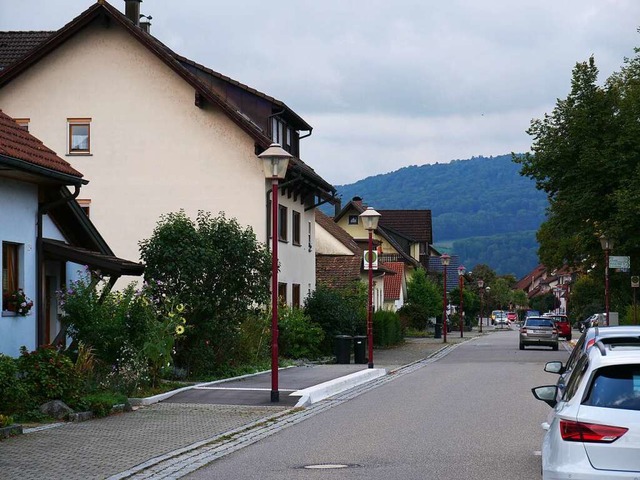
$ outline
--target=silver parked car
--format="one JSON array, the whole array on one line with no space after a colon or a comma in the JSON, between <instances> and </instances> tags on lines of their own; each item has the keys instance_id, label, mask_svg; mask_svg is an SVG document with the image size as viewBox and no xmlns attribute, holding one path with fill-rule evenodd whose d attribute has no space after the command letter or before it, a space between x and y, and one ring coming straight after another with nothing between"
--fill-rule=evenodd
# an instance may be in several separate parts
<instances>
[{"instance_id":1,"label":"silver parked car","mask_svg":"<svg viewBox=\"0 0 640 480\"><path fill-rule=\"evenodd\" d=\"M533 345L540 346L549 346L554 350L558 350L558 331L553 320L549 318L541 317L528 317L520 328L519 341L519 346L520 350L524 350L525 346L529 346Z\"/></svg>"},{"instance_id":2,"label":"silver parked car","mask_svg":"<svg viewBox=\"0 0 640 480\"><path fill-rule=\"evenodd\" d=\"M640 344L637 339L631 339L627 342L605 344L604 339L596 341L595 345L579 358L568 379L566 387L558 400L559 388L555 385L542 386L532 389L534 396L554 407L546 423L541 424L546 431L542 446L542 466L543 480L572 479L640 479Z\"/></svg>"}]
</instances>

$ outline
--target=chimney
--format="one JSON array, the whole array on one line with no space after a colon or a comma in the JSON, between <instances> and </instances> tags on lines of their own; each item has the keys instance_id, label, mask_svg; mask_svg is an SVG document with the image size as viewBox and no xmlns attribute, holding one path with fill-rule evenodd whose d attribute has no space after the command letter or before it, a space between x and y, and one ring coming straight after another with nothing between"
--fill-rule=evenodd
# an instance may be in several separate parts
<instances>
[{"instance_id":1,"label":"chimney","mask_svg":"<svg viewBox=\"0 0 640 480\"><path fill-rule=\"evenodd\" d=\"M334 217L337 217L341 211L342 210L341 203L340 199L338 199L335 204L334 207Z\"/></svg>"},{"instance_id":2,"label":"chimney","mask_svg":"<svg viewBox=\"0 0 640 480\"><path fill-rule=\"evenodd\" d=\"M140 17L146 19L141 21L140 21L139 25L142 30L147 33L150 34L150 29L152 17L151 16L147 16L142 14Z\"/></svg>"},{"instance_id":3,"label":"chimney","mask_svg":"<svg viewBox=\"0 0 640 480\"><path fill-rule=\"evenodd\" d=\"M125 13L126 17L134 23L134 25L139 26L140 24L139 20L140 18L140 4L143 0L125 0Z\"/></svg>"}]
</instances>

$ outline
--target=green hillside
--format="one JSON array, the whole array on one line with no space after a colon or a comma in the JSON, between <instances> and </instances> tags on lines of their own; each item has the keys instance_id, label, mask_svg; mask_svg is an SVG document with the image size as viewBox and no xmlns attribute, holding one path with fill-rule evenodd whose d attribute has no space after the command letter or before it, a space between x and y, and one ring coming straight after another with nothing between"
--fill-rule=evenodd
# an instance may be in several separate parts
<instances>
[{"instance_id":1,"label":"green hillside","mask_svg":"<svg viewBox=\"0 0 640 480\"><path fill-rule=\"evenodd\" d=\"M545 194L536 190L533 180L519 176L519 166L511 162L511 154L495 157L476 157L466 160L455 160L450 163L406 167L390 173L369 177L352 184L336 186L344 204L356 195L362 197L365 204L381 209L430 209L432 213L435 245L451 246L451 252L460 255L462 263L470 269L478 263L485 263L501 274L513 274L519 278L529 272L537 263L535 232L544 219L547 202Z\"/></svg>"}]
</instances>

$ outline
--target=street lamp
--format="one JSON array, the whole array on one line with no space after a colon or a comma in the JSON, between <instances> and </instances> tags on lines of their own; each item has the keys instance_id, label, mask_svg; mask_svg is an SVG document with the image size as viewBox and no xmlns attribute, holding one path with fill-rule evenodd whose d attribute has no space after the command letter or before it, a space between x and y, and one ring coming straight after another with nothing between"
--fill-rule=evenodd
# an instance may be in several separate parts
<instances>
[{"instance_id":1,"label":"street lamp","mask_svg":"<svg viewBox=\"0 0 640 480\"><path fill-rule=\"evenodd\" d=\"M279 180L285 178L287 170L288 162L292 155L287 152L277 143L272 143L265 151L257 156L263 160L263 165L265 177L272 180L272 220L271 224L272 246L272 324L271 328L272 332L271 345L271 402L279 402L278 375L278 232L278 213L279 209L278 184Z\"/></svg>"},{"instance_id":2,"label":"street lamp","mask_svg":"<svg viewBox=\"0 0 640 480\"><path fill-rule=\"evenodd\" d=\"M373 368L373 339L372 316L372 302L373 280L373 242L372 238L373 232L377 227L381 214L376 211L372 207L368 207L364 212L359 215L362 221L362 225L368 232L368 248L369 248L367 256L368 266L368 301L367 324L368 359L368 368Z\"/></svg>"},{"instance_id":3,"label":"street lamp","mask_svg":"<svg viewBox=\"0 0 640 480\"><path fill-rule=\"evenodd\" d=\"M478 287L480 296L480 315L479 328L479 332L482 333L483 313L483 303L484 285L484 281L480 278L477 282Z\"/></svg>"},{"instance_id":4,"label":"street lamp","mask_svg":"<svg viewBox=\"0 0 640 480\"><path fill-rule=\"evenodd\" d=\"M460 265L458 268L459 284L460 295L459 314L460 337L463 338L463 318L464 314L463 303L463 298L464 278L464 274L466 270L464 266Z\"/></svg>"},{"instance_id":5,"label":"street lamp","mask_svg":"<svg viewBox=\"0 0 640 480\"><path fill-rule=\"evenodd\" d=\"M447 254L443 254L440 258L443 269L443 332L443 343L447 343L447 326L446 322L447 318L447 267L450 262L450 256Z\"/></svg>"},{"instance_id":6,"label":"street lamp","mask_svg":"<svg viewBox=\"0 0 640 480\"><path fill-rule=\"evenodd\" d=\"M609 326L610 296L609 287L609 258L610 252L613 248L613 240L607 237L603 233L599 238L601 246L605 253L605 310L606 326Z\"/></svg>"}]
</instances>

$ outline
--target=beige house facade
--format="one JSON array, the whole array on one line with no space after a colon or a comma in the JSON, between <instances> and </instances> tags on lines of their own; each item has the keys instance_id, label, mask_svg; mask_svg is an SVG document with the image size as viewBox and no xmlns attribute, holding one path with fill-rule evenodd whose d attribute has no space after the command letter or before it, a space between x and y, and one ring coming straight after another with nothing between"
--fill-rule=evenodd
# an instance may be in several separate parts
<instances>
[{"instance_id":1,"label":"beige house facade","mask_svg":"<svg viewBox=\"0 0 640 480\"><path fill-rule=\"evenodd\" d=\"M194 219L199 209L237 219L240 225L251 227L260 241L269 243L270 231L269 207L271 180L266 181L259 153L275 140L294 155L280 193L279 247L281 294L290 303L299 303L315 286L315 205L330 200L336 191L300 160L300 132L312 128L281 102L175 54L108 3L98 2L22 59L0 72L0 107L10 116L20 119L34 135L92 180L77 199L117 255L138 260L138 242L150 237L161 215L181 210Z\"/></svg>"}]
</instances>

